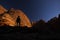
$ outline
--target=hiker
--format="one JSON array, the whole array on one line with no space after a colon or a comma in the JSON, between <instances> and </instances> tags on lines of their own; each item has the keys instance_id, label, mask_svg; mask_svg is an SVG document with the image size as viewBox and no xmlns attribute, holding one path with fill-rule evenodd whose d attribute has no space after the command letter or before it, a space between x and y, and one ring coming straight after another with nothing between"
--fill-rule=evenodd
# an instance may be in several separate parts
<instances>
[{"instance_id":1,"label":"hiker","mask_svg":"<svg viewBox=\"0 0 60 40\"><path fill-rule=\"evenodd\" d=\"M20 26L20 16L18 16L16 20L17 26Z\"/></svg>"}]
</instances>

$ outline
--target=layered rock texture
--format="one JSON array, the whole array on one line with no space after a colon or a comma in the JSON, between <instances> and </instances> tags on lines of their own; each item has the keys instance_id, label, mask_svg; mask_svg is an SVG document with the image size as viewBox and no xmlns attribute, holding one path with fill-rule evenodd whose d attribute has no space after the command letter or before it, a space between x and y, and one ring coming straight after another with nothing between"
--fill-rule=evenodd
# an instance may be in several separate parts
<instances>
[{"instance_id":1,"label":"layered rock texture","mask_svg":"<svg viewBox=\"0 0 60 40\"><path fill-rule=\"evenodd\" d=\"M24 27L25 26L31 27L31 24L29 19L26 15L22 10L12 8L9 10L5 9L4 7L0 5L0 26L7 25L12 26L16 26L17 25L16 20L18 16L20 16L21 22L20 21L20 26Z\"/></svg>"}]
</instances>

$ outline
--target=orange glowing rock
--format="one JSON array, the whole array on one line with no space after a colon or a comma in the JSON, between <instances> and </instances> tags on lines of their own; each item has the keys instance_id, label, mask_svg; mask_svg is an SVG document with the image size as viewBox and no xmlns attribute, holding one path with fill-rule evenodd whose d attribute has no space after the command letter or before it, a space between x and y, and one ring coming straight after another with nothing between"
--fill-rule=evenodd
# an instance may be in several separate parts
<instances>
[{"instance_id":1,"label":"orange glowing rock","mask_svg":"<svg viewBox=\"0 0 60 40\"><path fill-rule=\"evenodd\" d=\"M2 20L4 20L4 23L11 26L15 26L15 22L11 16L9 14L5 13L2 17Z\"/></svg>"},{"instance_id":2,"label":"orange glowing rock","mask_svg":"<svg viewBox=\"0 0 60 40\"><path fill-rule=\"evenodd\" d=\"M4 15L0 16L0 20L2 20L0 22L0 26L1 24L5 24L11 26L16 26L17 25L16 22L17 17L20 16L21 21L20 26L24 27L23 26L31 27L32 26L30 20L29 19L24 12L20 10L16 10L12 8L8 11L0 5L0 15L2 14Z\"/></svg>"},{"instance_id":3,"label":"orange glowing rock","mask_svg":"<svg viewBox=\"0 0 60 40\"><path fill-rule=\"evenodd\" d=\"M7 11L1 4L0 7L0 14L5 13L3 12L7 12Z\"/></svg>"},{"instance_id":4,"label":"orange glowing rock","mask_svg":"<svg viewBox=\"0 0 60 40\"><path fill-rule=\"evenodd\" d=\"M15 22L18 16L20 16L21 21L20 26L26 26L31 27L31 24L29 19L25 14L23 11L19 10L14 10L13 8L9 11L11 11L10 14L13 18Z\"/></svg>"}]
</instances>

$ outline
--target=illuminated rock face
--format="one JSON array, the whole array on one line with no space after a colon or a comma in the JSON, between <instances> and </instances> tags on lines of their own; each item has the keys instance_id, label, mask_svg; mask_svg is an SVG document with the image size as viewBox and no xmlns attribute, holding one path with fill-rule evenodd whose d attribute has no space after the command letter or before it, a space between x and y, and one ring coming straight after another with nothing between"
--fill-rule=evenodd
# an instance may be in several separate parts
<instances>
[{"instance_id":1,"label":"illuminated rock face","mask_svg":"<svg viewBox=\"0 0 60 40\"><path fill-rule=\"evenodd\" d=\"M3 12L7 12L7 11L1 4L0 7L0 14L5 13Z\"/></svg>"},{"instance_id":2,"label":"illuminated rock face","mask_svg":"<svg viewBox=\"0 0 60 40\"><path fill-rule=\"evenodd\" d=\"M6 13L2 16L2 20L5 21L3 23L10 26L15 26L16 25L15 22L11 16L7 13Z\"/></svg>"},{"instance_id":3,"label":"illuminated rock face","mask_svg":"<svg viewBox=\"0 0 60 40\"><path fill-rule=\"evenodd\" d=\"M11 9L10 11L12 12L9 12L10 14L13 18L16 23L16 20L19 15L21 20L20 26L26 26L31 27L31 24L28 18L24 13L25 12L20 11L22 10L17 10Z\"/></svg>"},{"instance_id":4,"label":"illuminated rock face","mask_svg":"<svg viewBox=\"0 0 60 40\"><path fill-rule=\"evenodd\" d=\"M0 24L5 24L10 26L16 26L17 23L16 23L16 20L19 15L21 20L20 26L24 27L24 26L31 27L31 24L30 21L27 16L25 15L24 12L21 11L21 10L16 10L12 8L12 9L9 10L8 13L6 13L7 10L4 9L4 8L0 7L0 8L2 8L2 9L0 9L1 12L0 13L0 15L3 14L3 16L0 16L0 18L2 21L0 21ZM1 11L2 10L2 11ZM5 12L5 13L4 12ZM4 14L3 13L4 13Z\"/></svg>"}]
</instances>

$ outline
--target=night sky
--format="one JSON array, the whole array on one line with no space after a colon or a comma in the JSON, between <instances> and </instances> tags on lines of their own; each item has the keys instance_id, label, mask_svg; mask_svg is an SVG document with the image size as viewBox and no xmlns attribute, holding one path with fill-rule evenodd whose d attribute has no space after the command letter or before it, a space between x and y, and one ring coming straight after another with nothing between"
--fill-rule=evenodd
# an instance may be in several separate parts
<instances>
[{"instance_id":1,"label":"night sky","mask_svg":"<svg viewBox=\"0 0 60 40\"><path fill-rule=\"evenodd\" d=\"M21 9L22 9L29 18L31 21L37 21L41 19L45 20L46 21L47 21L52 18L56 16L58 16L58 15L60 12L60 0L0 0L0 4L5 7L5 8L9 10L10 8Z\"/></svg>"}]
</instances>

